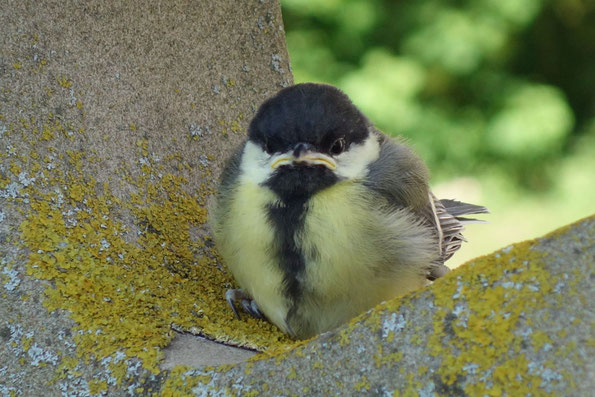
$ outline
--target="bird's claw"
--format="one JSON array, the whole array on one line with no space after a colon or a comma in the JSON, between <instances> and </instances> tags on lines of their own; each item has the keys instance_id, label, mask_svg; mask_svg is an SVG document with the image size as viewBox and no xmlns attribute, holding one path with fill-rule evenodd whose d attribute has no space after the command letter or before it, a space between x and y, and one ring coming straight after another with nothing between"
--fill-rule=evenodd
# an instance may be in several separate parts
<instances>
[{"instance_id":1,"label":"bird's claw","mask_svg":"<svg viewBox=\"0 0 595 397\"><path fill-rule=\"evenodd\" d=\"M450 268L442 264L436 264L429 272L427 276L427 280L434 281L450 272Z\"/></svg>"},{"instance_id":2,"label":"bird's claw","mask_svg":"<svg viewBox=\"0 0 595 397\"><path fill-rule=\"evenodd\" d=\"M256 318L264 318L256 303L250 296L240 289L230 289L226 292L225 296L228 303L237 318L240 319L239 313L237 309L237 305L239 304L245 312Z\"/></svg>"}]
</instances>

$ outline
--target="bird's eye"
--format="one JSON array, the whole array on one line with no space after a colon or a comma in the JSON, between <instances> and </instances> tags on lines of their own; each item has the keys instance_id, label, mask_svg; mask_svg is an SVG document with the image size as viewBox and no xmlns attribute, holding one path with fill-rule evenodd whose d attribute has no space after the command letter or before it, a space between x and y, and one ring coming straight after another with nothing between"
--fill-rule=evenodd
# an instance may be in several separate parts
<instances>
[{"instance_id":1,"label":"bird's eye","mask_svg":"<svg viewBox=\"0 0 595 397\"><path fill-rule=\"evenodd\" d=\"M330 153L333 155L338 155L342 153L345 149L345 139L343 138L338 138L338 139L334 141L330 148Z\"/></svg>"},{"instance_id":2,"label":"bird's eye","mask_svg":"<svg viewBox=\"0 0 595 397\"><path fill-rule=\"evenodd\" d=\"M271 154L272 153L270 147L270 145L267 139L265 138L262 145L263 145L263 149L269 154Z\"/></svg>"}]
</instances>

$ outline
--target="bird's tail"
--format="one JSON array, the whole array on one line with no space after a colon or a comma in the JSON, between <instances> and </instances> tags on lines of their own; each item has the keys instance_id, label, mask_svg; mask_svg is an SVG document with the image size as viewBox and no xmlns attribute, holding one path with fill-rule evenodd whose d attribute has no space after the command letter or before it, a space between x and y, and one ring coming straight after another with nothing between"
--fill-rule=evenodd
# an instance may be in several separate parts
<instances>
[{"instance_id":1,"label":"bird's tail","mask_svg":"<svg viewBox=\"0 0 595 397\"><path fill-rule=\"evenodd\" d=\"M444 207L447 212L454 217L463 224L480 223L487 223L486 221L477 219L471 218L462 217L462 215L485 214L489 213L489 211L486 207L462 202L450 199L443 199L439 200Z\"/></svg>"}]
</instances>

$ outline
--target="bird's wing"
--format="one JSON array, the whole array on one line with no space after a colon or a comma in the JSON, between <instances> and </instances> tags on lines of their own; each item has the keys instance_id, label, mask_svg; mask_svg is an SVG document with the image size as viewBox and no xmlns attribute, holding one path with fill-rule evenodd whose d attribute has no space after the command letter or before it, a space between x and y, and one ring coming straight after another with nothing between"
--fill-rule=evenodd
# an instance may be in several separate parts
<instances>
[{"instance_id":1,"label":"bird's wing","mask_svg":"<svg viewBox=\"0 0 595 397\"><path fill-rule=\"evenodd\" d=\"M437 249L440 253L440 257L428 272L427 279L433 280L447 273L449 269L444 264L460 247L465 240L462 234L465 224L480 222L479 220L463 217L463 215L487 213L489 211L484 207L452 200L438 200L430 191L428 185L428 172L422 160L402 142L389 138L378 131L380 139L380 154L378 159L370 165L368 177L365 183L368 187L385 197L390 206L400 209L406 208L418 215L420 222L424 223L434 230L438 245Z\"/></svg>"},{"instance_id":2,"label":"bird's wing","mask_svg":"<svg viewBox=\"0 0 595 397\"><path fill-rule=\"evenodd\" d=\"M239 175L241 159L245 145L245 143L237 148L227 160L222 171L220 179L220 188L227 189L234 184Z\"/></svg>"},{"instance_id":3,"label":"bird's wing","mask_svg":"<svg viewBox=\"0 0 595 397\"><path fill-rule=\"evenodd\" d=\"M379 158L369 166L369 172L364 184L384 197L389 205L399 209L408 208L416 212L421 211L427 206L428 198L428 172L424 163L408 146L394 139L389 138L380 132L376 132L379 138L380 146Z\"/></svg>"},{"instance_id":4,"label":"bird's wing","mask_svg":"<svg viewBox=\"0 0 595 397\"><path fill-rule=\"evenodd\" d=\"M209 221L212 232L216 231L226 215L228 211L232 196L232 190L240 173L240 166L244 145L241 145L230 157L226 162L220 177L219 184L218 194L209 201Z\"/></svg>"},{"instance_id":5,"label":"bird's wing","mask_svg":"<svg viewBox=\"0 0 595 397\"><path fill-rule=\"evenodd\" d=\"M402 142L387 137L380 133L380 151L379 158L370 165L367 179L364 183L369 188L384 197L387 205L396 211L405 210L414 216L429 232L434 234L434 246L423 248L428 251L433 252L432 256L437 259L425 264L426 268L424 270L427 279L434 280L450 270L443 264L442 246L439 234L439 221L429 199L428 172L422 160Z\"/></svg>"}]
</instances>

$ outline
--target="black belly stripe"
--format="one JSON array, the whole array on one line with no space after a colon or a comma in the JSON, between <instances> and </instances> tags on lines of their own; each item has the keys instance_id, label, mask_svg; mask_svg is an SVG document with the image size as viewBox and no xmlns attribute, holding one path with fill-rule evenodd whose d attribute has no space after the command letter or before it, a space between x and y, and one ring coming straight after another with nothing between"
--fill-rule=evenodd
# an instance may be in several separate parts
<instances>
[{"instance_id":1,"label":"black belly stripe","mask_svg":"<svg viewBox=\"0 0 595 397\"><path fill-rule=\"evenodd\" d=\"M279 265L284 274L284 288L286 296L292 303L288 314L288 318L295 312L303 293L302 281L305 270L305 255L296 244L296 240L302 235L308 208L308 201L316 193L332 185L338 181L337 176L324 166L286 166L276 171L264 184L279 196L279 201L267 207L268 218L275 231L276 254L279 260Z\"/></svg>"},{"instance_id":2,"label":"black belly stripe","mask_svg":"<svg viewBox=\"0 0 595 397\"><path fill-rule=\"evenodd\" d=\"M284 274L284 288L287 295L294 304L300 299L302 292L301 284L299 280L305 269L305 258L302 252L296 245L296 235L303 232L307 198L297 200L293 200L289 203L280 203L269 206L268 211L269 220L275 228L276 238L276 249L280 267Z\"/></svg>"}]
</instances>

